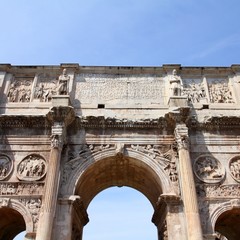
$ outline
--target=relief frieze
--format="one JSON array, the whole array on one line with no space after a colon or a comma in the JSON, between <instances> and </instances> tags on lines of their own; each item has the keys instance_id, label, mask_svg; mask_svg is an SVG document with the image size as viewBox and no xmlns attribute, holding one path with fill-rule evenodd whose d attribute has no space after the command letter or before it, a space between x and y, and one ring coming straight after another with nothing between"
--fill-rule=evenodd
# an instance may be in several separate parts
<instances>
[{"instance_id":1,"label":"relief frieze","mask_svg":"<svg viewBox=\"0 0 240 240\"><path fill-rule=\"evenodd\" d=\"M197 195L198 193L199 197L216 198L239 198L240 196L240 185L238 184L223 185L215 184L198 184L196 187L197 191Z\"/></svg>"},{"instance_id":2,"label":"relief frieze","mask_svg":"<svg viewBox=\"0 0 240 240\"><path fill-rule=\"evenodd\" d=\"M42 182L35 183L19 182L1 182L0 185L0 195L4 196L23 195L42 195L43 193L44 183Z\"/></svg>"},{"instance_id":3,"label":"relief frieze","mask_svg":"<svg viewBox=\"0 0 240 240\"><path fill-rule=\"evenodd\" d=\"M13 164L11 159L4 155L0 155L0 180L4 180L5 179L9 176L12 171L13 167Z\"/></svg>"},{"instance_id":4,"label":"relief frieze","mask_svg":"<svg viewBox=\"0 0 240 240\"><path fill-rule=\"evenodd\" d=\"M17 177L21 180L30 181L34 181L39 180L45 176L47 169L46 162L42 156L35 154L33 154L26 157L21 161L17 167Z\"/></svg>"}]
</instances>

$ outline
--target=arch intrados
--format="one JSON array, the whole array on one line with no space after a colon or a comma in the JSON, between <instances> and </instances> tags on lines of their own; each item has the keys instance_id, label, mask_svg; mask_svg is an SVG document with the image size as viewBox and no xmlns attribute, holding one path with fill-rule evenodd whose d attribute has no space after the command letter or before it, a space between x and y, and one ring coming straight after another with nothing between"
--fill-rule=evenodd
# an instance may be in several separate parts
<instances>
[{"instance_id":1,"label":"arch intrados","mask_svg":"<svg viewBox=\"0 0 240 240\"><path fill-rule=\"evenodd\" d=\"M91 201L98 193L107 188L114 186L127 186L135 189L139 191L147 197L153 206L155 208L158 197L164 192L162 185L166 189L171 185L166 180L168 178L159 166L151 159L146 156L141 156L141 160L135 158L136 156L139 157L139 153L129 154L131 156L124 156L122 161L125 162L121 167L121 161L118 157L114 154L100 158L95 157L94 161L89 164L78 178L76 187L75 192L76 195L80 195L84 203L85 207L87 207ZM161 179L158 175L163 176ZM129 157L132 156L136 155L134 157Z\"/></svg>"},{"instance_id":2,"label":"arch intrados","mask_svg":"<svg viewBox=\"0 0 240 240\"><path fill-rule=\"evenodd\" d=\"M0 239L10 240L26 229L26 225L25 221L23 217L17 210L7 207L4 207L0 208Z\"/></svg>"},{"instance_id":3,"label":"arch intrados","mask_svg":"<svg viewBox=\"0 0 240 240\"><path fill-rule=\"evenodd\" d=\"M240 221L240 208L233 208L230 210L228 210L222 213L218 218L216 222L215 229L215 230L223 235L228 239L234 240L238 240L240 235L240 227L239 229Z\"/></svg>"}]
</instances>

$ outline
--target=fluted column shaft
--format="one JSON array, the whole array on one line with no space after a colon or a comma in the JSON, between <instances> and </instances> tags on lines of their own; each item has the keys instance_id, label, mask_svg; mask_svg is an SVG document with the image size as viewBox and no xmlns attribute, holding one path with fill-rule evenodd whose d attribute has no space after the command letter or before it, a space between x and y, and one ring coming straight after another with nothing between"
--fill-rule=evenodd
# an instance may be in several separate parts
<instances>
[{"instance_id":1,"label":"fluted column shaft","mask_svg":"<svg viewBox=\"0 0 240 240\"><path fill-rule=\"evenodd\" d=\"M200 217L198 209L197 197L192 168L190 156L189 151L189 146L188 129L185 124L177 124L175 131L175 137L177 141L178 147L179 162L180 182L182 198L184 205L185 218L186 218L188 240L201 240L203 239L201 226Z\"/></svg>"},{"instance_id":2,"label":"fluted column shaft","mask_svg":"<svg viewBox=\"0 0 240 240\"><path fill-rule=\"evenodd\" d=\"M60 160L63 142L64 132L65 129L63 123L56 122L52 128L51 151L48 165L48 169L45 186L45 190L43 202L43 206L42 210L40 214L39 223L36 240L51 240L52 230L53 226L53 222L55 215L57 199L59 183L60 171Z\"/></svg>"}]
</instances>

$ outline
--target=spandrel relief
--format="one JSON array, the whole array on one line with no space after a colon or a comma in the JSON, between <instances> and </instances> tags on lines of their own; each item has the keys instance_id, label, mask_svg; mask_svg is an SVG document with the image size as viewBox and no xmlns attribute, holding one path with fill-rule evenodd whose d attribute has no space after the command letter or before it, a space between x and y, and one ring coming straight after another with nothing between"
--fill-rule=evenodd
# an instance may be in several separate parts
<instances>
[{"instance_id":1,"label":"spandrel relief","mask_svg":"<svg viewBox=\"0 0 240 240\"><path fill-rule=\"evenodd\" d=\"M23 159L19 164L17 168L17 176L20 180L31 181L35 180L39 180L45 176L46 172L46 163L42 156L36 154L32 154Z\"/></svg>"},{"instance_id":2,"label":"spandrel relief","mask_svg":"<svg viewBox=\"0 0 240 240\"><path fill-rule=\"evenodd\" d=\"M211 103L234 103L234 102L231 90L230 89L226 80L213 80L208 83L209 92L210 100Z\"/></svg>"},{"instance_id":3,"label":"spandrel relief","mask_svg":"<svg viewBox=\"0 0 240 240\"><path fill-rule=\"evenodd\" d=\"M208 100L207 101L206 90L203 82L199 80L198 81L194 81L188 80L184 85L183 92L182 96L187 96L189 102L193 103L206 103Z\"/></svg>"},{"instance_id":4,"label":"spandrel relief","mask_svg":"<svg viewBox=\"0 0 240 240\"><path fill-rule=\"evenodd\" d=\"M11 159L4 155L0 155L0 180L4 180L5 179L9 176L12 171L13 167L13 163L12 163Z\"/></svg>"},{"instance_id":5,"label":"spandrel relief","mask_svg":"<svg viewBox=\"0 0 240 240\"><path fill-rule=\"evenodd\" d=\"M236 156L230 160L229 163L229 168L232 178L236 180L238 182L240 182L240 156Z\"/></svg>"},{"instance_id":6,"label":"spandrel relief","mask_svg":"<svg viewBox=\"0 0 240 240\"><path fill-rule=\"evenodd\" d=\"M8 102L30 102L31 98L31 91L33 80L34 77L15 77L9 88L7 96L8 100Z\"/></svg>"},{"instance_id":7,"label":"spandrel relief","mask_svg":"<svg viewBox=\"0 0 240 240\"><path fill-rule=\"evenodd\" d=\"M225 169L224 169L219 161L211 156L207 155L202 155L195 160L194 165L194 170L195 174L199 180L200 180L207 183L216 183L222 181L225 175Z\"/></svg>"}]
</instances>

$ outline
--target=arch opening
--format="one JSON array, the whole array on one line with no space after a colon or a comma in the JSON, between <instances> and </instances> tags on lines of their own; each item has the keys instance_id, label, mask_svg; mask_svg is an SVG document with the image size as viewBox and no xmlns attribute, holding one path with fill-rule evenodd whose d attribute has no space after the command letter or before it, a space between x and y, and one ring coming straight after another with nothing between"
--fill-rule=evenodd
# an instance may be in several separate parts
<instances>
[{"instance_id":1,"label":"arch opening","mask_svg":"<svg viewBox=\"0 0 240 240\"><path fill-rule=\"evenodd\" d=\"M216 222L215 227L215 231L219 233L220 233L222 239L233 240L238 240L240 235L240 227L239 229L240 223L240 208L233 208L233 209L226 211L219 216Z\"/></svg>"},{"instance_id":2,"label":"arch opening","mask_svg":"<svg viewBox=\"0 0 240 240\"><path fill-rule=\"evenodd\" d=\"M0 210L0 240L11 240L15 238L18 234L26 230L26 225L23 216L17 211L13 209L6 207L2 207Z\"/></svg>"},{"instance_id":3,"label":"arch opening","mask_svg":"<svg viewBox=\"0 0 240 240\"><path fill-rule=\"evenodd\" d=\"M161 180L157 171L151 166L145 162L129 156L110 156L94 162L83 171L77 182L74 195L78 195L80 197L83 208L87 210L89 205L96 195L106 189L113 187L129 187L136 190L144 195L152 205L153 210L152 214L158 207L159 196L163 193ZM87 222L87 221L79 227L79 217L80 215L75 209L72 214L73 218L72 222L73 226L72 233L72 239L82 239L83 231L83 227ZM161 235L161 230L158 228L158 234ZM158 221L157 227L159 228L161 224ZM165 217L160 221L165 221ZM165 214L165 210L163 210L163 214ZM151 221L148 222L152 225Z\"/></svg>"},{"instance_id":4,"label":"arch opening","mask_svg":"<svg viewBox=\"0 0 240 240\"><path fill-rule=\"evenodd\" d=\"M100 192L91 202L88 209L88 214L91 221L86 226L83 233L83 240L106 239L104 240L113 239L153 239L151 240L157 239L157 232L156 228L151 221L151 219L153 212L153 207L143 194L136 190L128 187L116 188L118 187L111 187Z\"/></svg>"}]
</instances>

